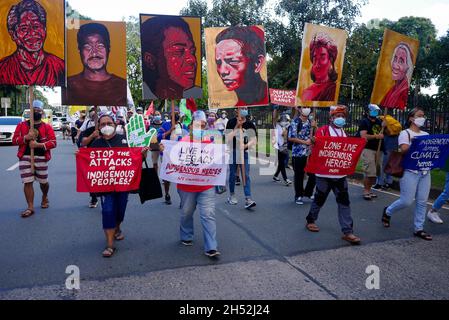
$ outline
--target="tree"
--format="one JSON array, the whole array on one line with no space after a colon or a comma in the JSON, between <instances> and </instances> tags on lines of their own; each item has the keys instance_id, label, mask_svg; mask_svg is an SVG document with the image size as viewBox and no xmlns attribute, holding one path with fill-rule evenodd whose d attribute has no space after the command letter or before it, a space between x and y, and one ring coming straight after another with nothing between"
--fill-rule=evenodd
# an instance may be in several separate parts
<instances>
[{"instance_id":1,"label":"tree","mask_svg":"<svg viewBox=\"0 0 449 320\"><path fill-rule=\"evenodd\" d=\"M449 29L446 35L438 40L434 45L431 50L429 60L432 60L432 76L436 79L436 83L439 87L439 91L436 97L441 104L449 104L449 39Z\"/></svg>"},{"instance_id":2,"label":"tree","mask_svg":"<svg viewBox=\"0 0 449 320\"><path fill-rule=\"evenodd\" d=\"M126 22L127 53L127 68L128 84L130 88L133 99L136 105L141 105L142 101L142 78L141 55L140 30L140 26L139 19L131 15Z\"/></svg>"}]
</instances>

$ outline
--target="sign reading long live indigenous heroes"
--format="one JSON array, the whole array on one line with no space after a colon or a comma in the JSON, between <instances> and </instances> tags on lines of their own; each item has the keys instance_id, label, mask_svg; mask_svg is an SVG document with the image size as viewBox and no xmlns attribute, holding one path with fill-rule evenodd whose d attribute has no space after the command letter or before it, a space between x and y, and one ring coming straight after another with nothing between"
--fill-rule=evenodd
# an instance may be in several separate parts
<instances>
[{"instance_id":1,"label":"sign reading long live indigenous heroes","mask_svg":"<svg viewBox=\"0 0 449 320\"><path fill-rule=\"evenodd\" d=\"M161 179L175 183L200 186L226 186L227 164L224 149L224 145L220 144L206 143L179 142L165 140L161 142L165 146L160 175Z\"/></svg>"},{"instance_id":2,"label":"sign reading long live indigenous heroes","mask_svg":"<svg viewBox=\"0 0 449 320\"><path fill-rule=\"evenodd\" d=\"M404 159L403 164L403 169L422 171L428 171L437 168L443 168L449 155L449 135L430 135L428 136L424 136L413 138L412 144Z\"/></svg>"},{"instance_id":3,"label":"sign reading long live indigenous heroes","mask_svg":"<svg viewBox=\"0 0 449 320\"><path fill-rule=\"evenodd\" d=\"M81 148L76 156L77 176L77 192L91 192L95 193L114 192L126 192L139 189L142 166L142 148Z\"/></svg>"},{"instance_id":4,"label":"sign reading long live indigenous heroes","mask_svg":"<svg viewBox=\"0 0 449 320\"><path fill-rule=\"evenodd\" d=\"M334 137L317 137L305 171L309 173L340 176L345 175L350 175L354 173L359 159L366 143L366 139L358 138Z\"/></svg>"}]
</instances>

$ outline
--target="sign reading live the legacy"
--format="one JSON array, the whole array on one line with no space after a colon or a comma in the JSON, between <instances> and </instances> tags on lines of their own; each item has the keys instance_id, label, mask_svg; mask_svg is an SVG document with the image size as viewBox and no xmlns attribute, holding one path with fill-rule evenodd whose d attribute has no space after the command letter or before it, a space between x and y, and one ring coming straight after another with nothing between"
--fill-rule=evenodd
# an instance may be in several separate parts
<instances>
[{"instance_id":1,"label":"sign reading live the legacy","mask_svg":"<svg viewBox=\"0 0 449 320\"><path fill-rule=\"evenodd\" d=\"M270 87L270 99L272 104L276 104L282 106L291 107L295 107L296 105L296 90L289 90L271 89Z\"/></svg>"},{"instance_id":2,"label":"sign reading live the legacy","mask_svg":"<svg viewBox=\"0 0 449 320\"><path fill-rule=\"evenodd\" d=\"M311 173L325 175L333 175L337 176L346 175L350 175L355 172L358 161L365 146L367 140L360 138L332 137L317 137L305 171Z\"/></svg>"},{"instance_id":3,"label":"sign reading live the legacy","mask_svg":"<svg viewBox=\"0 0 449 320\"><path fill-rule=\"evenodd\" d=\"M142 166L142 159L141 148L81 148L76 156L77 178L77 192L91 192L95 193L116 192L126 192L139 189Z\"/></svg>"}]
</instances>

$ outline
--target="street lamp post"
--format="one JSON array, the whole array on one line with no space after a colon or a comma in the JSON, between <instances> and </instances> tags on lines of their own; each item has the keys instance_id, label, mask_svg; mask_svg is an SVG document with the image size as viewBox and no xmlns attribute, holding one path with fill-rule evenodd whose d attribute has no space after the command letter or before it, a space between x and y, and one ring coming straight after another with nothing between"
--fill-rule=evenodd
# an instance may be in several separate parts
<instances>
[{"instance_id":1,"label":"street lamp post","mask_svg":"<svg viewBox=\"0 0 449 320\"><path fill-rule=\"evenodd\" d=\"M353 101L354 97L354 84L350 83L352 84L341 84L341 86L350 87L351 89L351 101Z\"/></svg>"}]
</instances>

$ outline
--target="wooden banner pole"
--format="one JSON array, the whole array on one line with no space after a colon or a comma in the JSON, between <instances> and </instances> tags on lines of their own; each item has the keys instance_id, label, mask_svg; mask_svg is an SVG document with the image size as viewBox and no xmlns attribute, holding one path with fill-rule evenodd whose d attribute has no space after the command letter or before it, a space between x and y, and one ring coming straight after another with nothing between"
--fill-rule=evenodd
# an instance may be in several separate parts
<instances>
[{"instance_id":1,"label":"wooden banner pole","mask_svg":"<svg viewBox=\"0 0 449 320\"><path fill-rule=\"evenodd\" d=\"M241 128L239 134L240 146L243 146L240 159L241 164L240 164L242 180L244 188L246 185L245 164L244 159L244 151L245 153L244 147L243 128ZM241 117L242 119L240 107L238 110L238 115L240 119Z\"/></svg>"},{"instance_id":2,"label":"wooden banner pole","mask_svg":"<svg viewBox=\"0 0 449 320\"><path fill-rule=\"evenodd\" d=\"M34 114L33 99L34 101L33 95L33 91L34 87L33 86L29 86L29 90L28 95L29 95L30 113L30 126L29 133L32 132L34 132ZM34 158L35 154L34 149L30 148L30 157L31 167L31 171L34 175L35 169L35 160Z\"/></svg>"}]
</instances>

